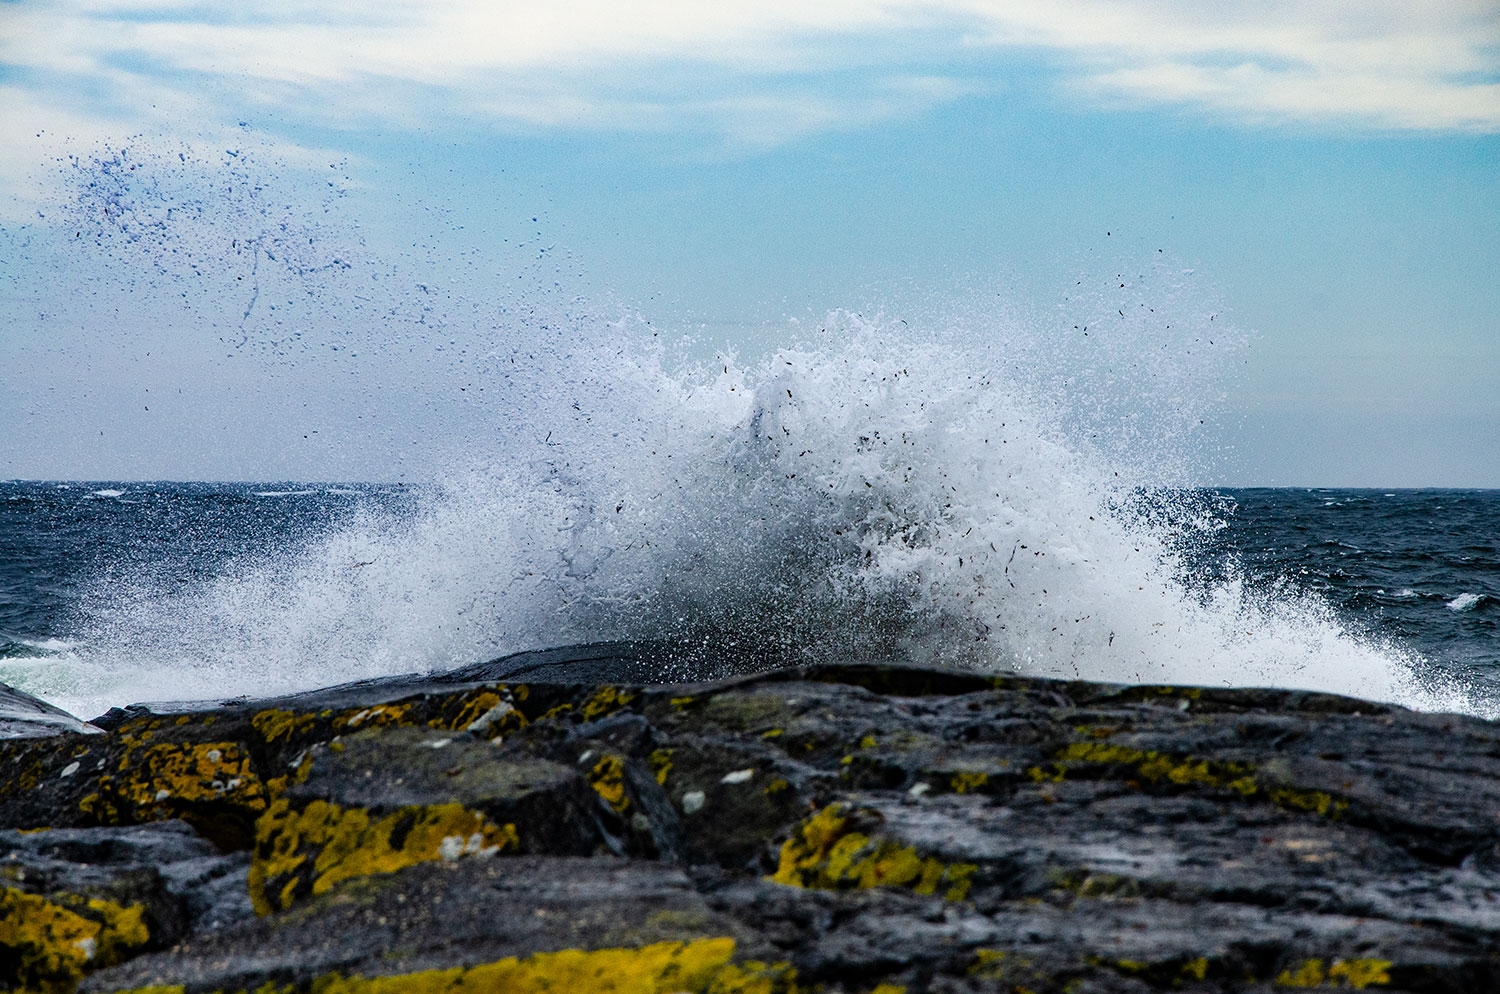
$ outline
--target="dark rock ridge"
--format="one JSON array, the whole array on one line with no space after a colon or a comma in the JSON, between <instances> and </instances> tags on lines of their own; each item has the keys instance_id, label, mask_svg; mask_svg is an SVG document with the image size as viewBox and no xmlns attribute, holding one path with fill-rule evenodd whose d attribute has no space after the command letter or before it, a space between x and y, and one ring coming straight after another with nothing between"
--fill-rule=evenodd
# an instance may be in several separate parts
<instances>
[{"instance_id":1,"label":"dark rock ridge","mask_svg":"<svg viewBox=\"0 0 1500 994\"><path fill-rule=\"evenodd\" d=\"M695 683L651 686L651 648L615 645L514 657L444 677L366 682L273 701L127 708L96 720L104 734L67 731L0 742L0 988L35 991L327 994L612 991L636 994L1014 992L1270 991L1291 988L1458 992L1500 991L1500 725L1294 691L1122 686L940 671L892 664L784 668ZM759 669L740 657L722 670Z\"/></svg>"}]
</instances>

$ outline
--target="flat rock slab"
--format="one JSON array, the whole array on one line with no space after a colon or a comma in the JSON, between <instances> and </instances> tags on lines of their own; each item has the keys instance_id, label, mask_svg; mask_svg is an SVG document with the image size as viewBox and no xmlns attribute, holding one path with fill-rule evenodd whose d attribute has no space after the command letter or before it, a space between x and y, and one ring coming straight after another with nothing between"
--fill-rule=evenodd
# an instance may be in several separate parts
<instances>
[{"instance_id":1,"label":"flat rock slab","mask_svg":"<svg viewBox=\"0 0 1500 994\"><path fill-rule=\"evenodd\" d=\"M1334 989L1464 992L1500 990L1500 727L1480 720L1292 691L1116 686L861 664L783 669L673 686L583 682L576 652L434 679L417 677L203 710L135 708L103 722L110 731L0 743L0 948L0 984L46 990L314 991L485 990L940 992L1106 992ZM588 649L626 676L650 653L611 645Z\"/></svg>"}]
</instances>

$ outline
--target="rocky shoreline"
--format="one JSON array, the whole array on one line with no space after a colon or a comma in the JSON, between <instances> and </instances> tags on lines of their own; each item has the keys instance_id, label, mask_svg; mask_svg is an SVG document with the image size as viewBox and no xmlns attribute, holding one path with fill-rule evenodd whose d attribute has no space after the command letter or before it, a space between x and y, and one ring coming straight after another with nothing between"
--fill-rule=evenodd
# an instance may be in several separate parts
<instances>
[{"instance_id":1,"label":"rocky shoreline","mask_svg":"<svg viewBox=\"0 0 1500 994\"><path fill-rule=\"evenodd\" d=\"M440 677L370 682L272 701L126 708L82 726L8 691L0 751L0 988L61 994L133 990L318 994L433 992L1021 992L1267 991L1302 988L1461 992L1500 991L1500 725L1299 691L1123 686L961 673L890 664L787 668L670 685L651 684L642 653L616 645L514 657Z\"/></svg>"}]
</instances>

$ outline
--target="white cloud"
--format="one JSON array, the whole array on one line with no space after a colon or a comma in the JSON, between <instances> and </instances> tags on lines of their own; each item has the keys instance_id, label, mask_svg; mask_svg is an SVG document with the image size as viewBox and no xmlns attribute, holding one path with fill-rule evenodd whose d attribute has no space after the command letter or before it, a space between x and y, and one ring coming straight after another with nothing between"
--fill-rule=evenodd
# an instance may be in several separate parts
<instances>
[{"instance_id":1,"label":"white cloud","mask_svg":"<svg viewBox=\"0 0 1500 994\"><path fill-rule=\"evenodd\" d=\"M998 77L1015 53L1040 54L1054 67L1063 92L1087 103L1180 106L1241 122L1309 122L1421 131L1500 132L1500 7L1491 0L1257 0L804 0L635 0L584 0L566 5L468 0L421 3L271 0L251 5L172 0L144 4L117 0L0 4L0 60L9 78L0 125L9 136L41 115L54 124L214 128L264 108L294 120L337 127L429 125L434 118L524 126L714 131L734 141L762 145L921 111L979 88L975 80Z\"/></svg>"},{"instance_id":2,"label":"white cloud","mask_svg":"<svg viewBox=\"0 0 1500 994\"><path fill-rule=\"evenodd\" d=\"M970 9L985 26L970 43L1001 47L1034 46L1071 56L1073 85L1080 93L1199 107L1249 120L1337 121L1380 128L1440 131L1500 132L1500 6L1489 0L1266 2L1224 0L1211 4L1166 0L1133 0L1123 3L1083 0L1064 5L1028 0L1003 3L974 3Z\"/></svg>"}]
</instances>

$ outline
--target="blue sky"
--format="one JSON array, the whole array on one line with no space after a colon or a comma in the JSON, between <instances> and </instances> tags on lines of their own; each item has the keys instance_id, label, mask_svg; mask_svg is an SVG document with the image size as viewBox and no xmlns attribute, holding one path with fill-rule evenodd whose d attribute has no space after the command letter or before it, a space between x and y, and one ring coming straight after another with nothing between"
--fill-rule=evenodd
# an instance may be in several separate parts
<instances>
[{"instance_id":1,"label":"blue sky","mask_svg":"<svg viewBox=\"0 0 1500 994\"><path fill-rule=\"evenodd\" d=\"M1000 295L1008 316L1040 322L1078 305L1076 286L1134 269L1133 292L1188 321L1210 313L1251 340L1225 382L1219 459L1208 482L1291 485L1500 485L1500 7L1494 3L876 2L572 4L565 10L471 0L426 5L281 2L41 3L0 3L0 220L7 238L0 279L7 315L0 326L0 417L17 425L0 476L344 476L382 470L326 448L292 455L246 436L227 446L187 424L131 423L129 446L107 433L136 387L191 388L205 377L245 378L220 416L233 420L273 389L252 374L210 369L165 330L105 340L98 321L151 326L155 307L104 262L58 261L26 240L52 236L76 190L65 160L128 147L139 162L200 162L209 188L229 149L253 149L267 184L310 198L333 163L340 211L369 251L457 281L470 251L494 263L521 243L550 250L569 289L636 310L654 323L753 351L778 341L791 321L842 307L929 319ZM318 404L313 381L280 371L277 404ZM345 426L338 438L377 451L394 437ZM130 300L102 302L97 287L128 284Z\"/></svg>"}]
</instances>

